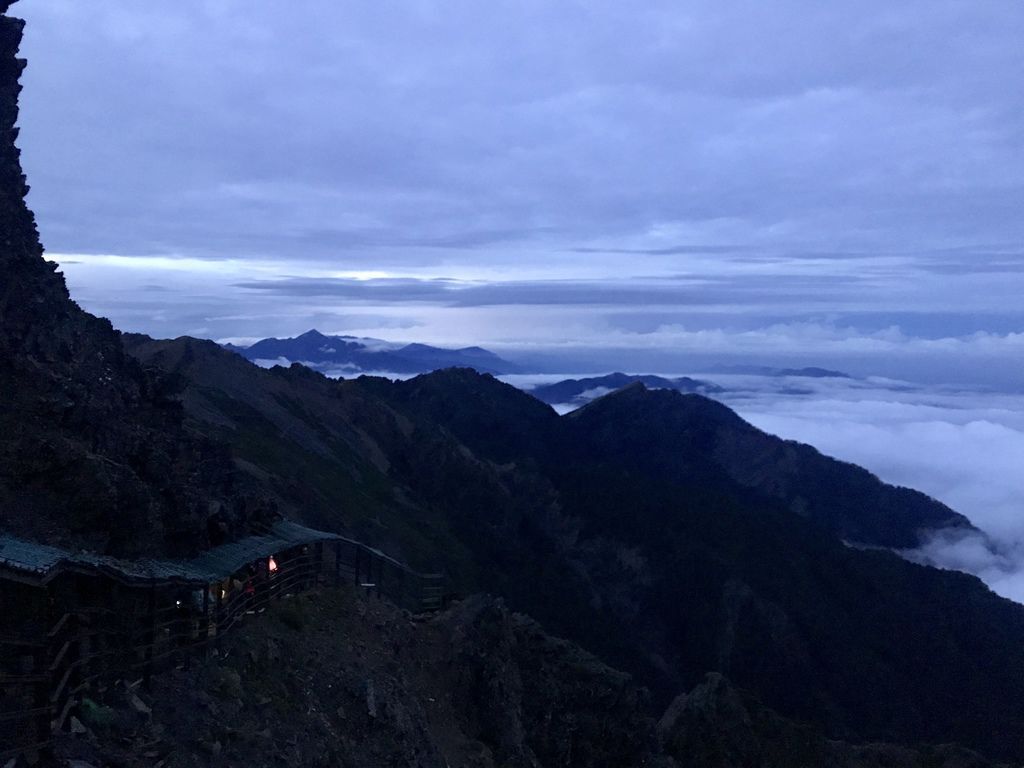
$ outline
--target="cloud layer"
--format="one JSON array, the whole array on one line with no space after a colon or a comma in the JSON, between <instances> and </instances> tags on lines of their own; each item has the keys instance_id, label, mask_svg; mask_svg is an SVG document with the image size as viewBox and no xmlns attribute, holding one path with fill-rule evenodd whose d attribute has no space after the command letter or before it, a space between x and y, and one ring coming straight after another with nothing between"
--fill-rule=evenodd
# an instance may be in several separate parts
<instances>
[{"instance_id":1,"label":"cloud layer","mask_svg":"<svg viewBox=\"0 0 1024 768\"><path fill-rule=\"evenodd\" d=\"M1016 205L1024 189L1023 9L1018 2L813 2L649 2L639 8L614 2L335 2L316 0L257 5L239 0L204 0L195 3L52 0L18 8L29 20L23 142L37 210L52 249L66 252L328 259L362 267L381 261L431 264L433 247L508 253L512 246L576 248L575 261L586 263L589 248L631 249L635 256L697 245L844 251L1021 243L1024 227Z\"/></svg>"}]
</instances>

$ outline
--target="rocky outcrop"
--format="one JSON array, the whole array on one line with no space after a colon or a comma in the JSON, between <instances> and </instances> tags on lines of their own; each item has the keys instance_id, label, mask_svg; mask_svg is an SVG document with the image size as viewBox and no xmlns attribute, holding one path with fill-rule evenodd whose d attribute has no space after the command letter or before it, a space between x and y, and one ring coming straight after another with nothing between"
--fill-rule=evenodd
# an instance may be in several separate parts
<instances>
[{"instance_id":1,"label":"rocky outcrop","mask_svg":"<svg viewBox=\"0 0 1024 768\"><path fill-rule=\"evenodd\" d=\"M97 765L196 767L213 765L382 767L475 768L1000 768L976 754L954 746L908 747L827 740L815 728L784 718L713 672L689 693L678 697L657 724L651 716L647 694L627 675L609 667L571 642L548 635L535 621L510 611L500 599L474 594L432 619L414 618L387 603L343 588L279 603L240 627L208 661L156 676L153 691L143 692L130 680L112 685L101 700L84 702L72 734L61 739L60 756Z\"/></svg>"},{"instance_id":2,"label":"rocky outcrop","mask_svg":"<svg viewBox=\"0 0 1024 768\"><path fill-rule=\"evenodd\" d=\"M162 382L124 353L120 337L108 321L86 313L71 300L62 275L44 257L34 217L24 202L28 189L17 149L19 77L26 63L17 57L24 22L6 15L0 17L0 331L0 530L63 544L84 546L121 554L148 552L182 552L203 546L211 516L217 523L211 530L238 528L247 514L259 509L259 502L243 499L233 485L232 467L226 449L186 433L180 407ZM5 0L0 5L5 13L11 3Z\"/></svg>"},{"instance_id":3,"label":"rocky outcrop","mask_svg":"<svg viewBox=\"0 0 1024 768\"><path fill-rule=\"evenodd\" d=\"M469 715L467 728L475 737L492 742L499 765L529 767L572 765L591 767L649 765L658 749L646 691L637 687L630 676L609 667L571 642L551 637L531 618L510 612L500 600L476 595L439 619L451 638L449 661L458 708Z\"/></svg>"},{"instance_id":4,"label":"rocky outcrop","mask_svg":"<svg viewBox=\"0 0 1024 768\"><path fill-rule=\"evenodd\" d=\"M815 729L784 718L761 704L751 695L736 689L720 674L710 672L699 686L674 700L657 726L666 752L684 766L692 768L792 768L799 766L818 768L995 768L993 764L973 752L954 746L905 747L888 744L856 744L826 739Z\"/></svg>"},{"instance_id":5,"label":"rocky outcrop","mask_svg":"<svg viewBox=\"0 0 1024 768\"><path fill-rule=\"evenodd\" d=\"M156 677L154 691L142 694L127 681L118 685L97 708L84 710L86 731L62 741L61 756L101 765L148 766L161 761L169 768L209 765L395 767L444 768L667 768L673 764L660 757L654 721L647 713L645 696L624 673L613 670L569 642L548 636L535 622L510 612L499 599L474 596L430 620L416 620L385 602L343 589L276 604L228 639L219 658Z\"/></svg>"}]
</instances>

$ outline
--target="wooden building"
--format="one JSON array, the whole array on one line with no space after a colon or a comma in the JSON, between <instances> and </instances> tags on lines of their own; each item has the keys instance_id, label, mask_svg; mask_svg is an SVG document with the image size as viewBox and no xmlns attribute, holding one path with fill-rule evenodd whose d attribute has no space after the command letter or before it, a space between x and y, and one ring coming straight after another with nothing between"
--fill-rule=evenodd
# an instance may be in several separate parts
<instances>
[{"instance_id":1,"label":"wooden building","mask_svg":"<svg viewBox=\"0 0 1024 768\"><path fill-rule=\"evenodd\" d=\"M114 679L147 680L166 664L187 663L192 653L204 650L248 614L263 610L270 600L346 581L377 592L414 612L438 609L443 595L441 576L417 573L382 552L350 539L279 519L264 532L218 546L187 560L152 559L125 560L84 552L79 553L0 535L0 760L45 749L55 731L64 727L80 700Z\"/></svg>"}]
</instances>

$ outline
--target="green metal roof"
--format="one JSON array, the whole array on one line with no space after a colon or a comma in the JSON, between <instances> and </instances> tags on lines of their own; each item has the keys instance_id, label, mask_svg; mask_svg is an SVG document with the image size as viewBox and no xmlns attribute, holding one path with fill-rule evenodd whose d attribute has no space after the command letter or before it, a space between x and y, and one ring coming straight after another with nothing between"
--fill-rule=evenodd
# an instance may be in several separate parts
<instances>
[{"instance_id":1,"label":"green metal roof","mask_svg":"<svg viewBox=\"0 0 1024 768\"><path fill-rule=\"evenodd\" d=\"M206 584L231 575L248 563L299 545L329 540L351 541L335 534L319 531L284 520L275 522L266 534L249 536L208 550L189 560L145 559L131 561L85 552L77 553L8 536L0 536L0 566L45 581L66 569L84 569L100 572L124 581L171 582Z\"/></svg>"}]
</instances>

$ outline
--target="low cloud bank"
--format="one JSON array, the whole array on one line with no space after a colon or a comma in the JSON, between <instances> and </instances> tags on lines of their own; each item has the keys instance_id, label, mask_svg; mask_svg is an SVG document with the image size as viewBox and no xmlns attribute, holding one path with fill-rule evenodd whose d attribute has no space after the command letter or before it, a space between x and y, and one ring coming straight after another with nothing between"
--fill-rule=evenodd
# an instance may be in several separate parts
<instances>
[{"instance_id":1,"label":"low cloud bank","mask_svg":"<svg viewBox=\"0 0 1024 768\"><path fill-rule=\"evenodd\" d=\"M979 577L996 593L1020 603L1024 603L1024 544L1018 541L997 541L983 534L948 529L932 533L922 548L903 552L904 556L913 561L923 564L970 573Z\"/></svg>"}]
</instances>

